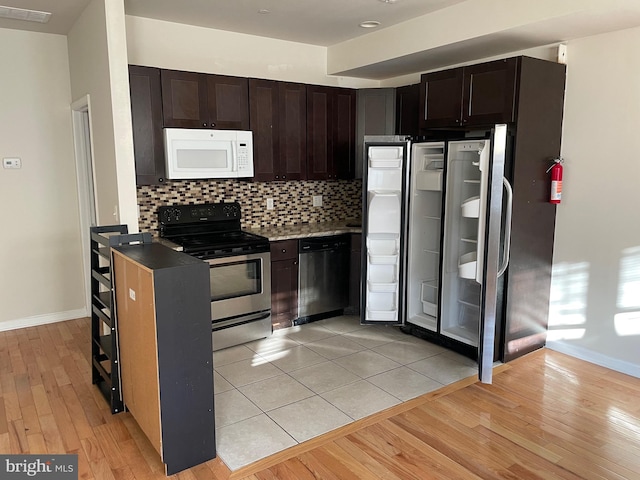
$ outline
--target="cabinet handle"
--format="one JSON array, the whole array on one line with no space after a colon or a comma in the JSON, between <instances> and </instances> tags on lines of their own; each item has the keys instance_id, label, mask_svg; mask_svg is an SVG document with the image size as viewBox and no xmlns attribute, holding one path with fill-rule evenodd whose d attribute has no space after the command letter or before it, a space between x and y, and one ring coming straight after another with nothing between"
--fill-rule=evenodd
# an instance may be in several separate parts
<instances>
[{"instance_id":1,"label":"cabinet handle","mask_svg":"<svg viewBox=\"0 0 640 480\"><path fill-rule=\"evenodd\" d=\"M283 175L282 178L285 179L286 177L286 175Z\"/></svg>"},{"instance_id":2,"label":"cabinet handle","mask_svg":"<svg viewBox=\"0 0 640 480\"><path fill-rule=\"evenodd\" d=\"M210 126L213 127L217 126L216 125L216 123L212 122L211 122Z\"/></svg>"},{"instance_id":3,"label":"cabinet handle","mask_svg":"<svg viewBox=\"0 0 640 480\"><path fill-rule=\"evenodd\" d=\"M207 123L203 123L202 125L203 127L207 127Z\"/></svg>"},{"instance_id":4,"label":"cabinet handle","mask_svg":"<svg viewBox=\"0 0 640 480\"><path fill-rule=\"evenodd\" d=\"M293 265L297 265L298 263L299 262L295 261L294 260Z\"/></svg>"},{"instance_id":5,"label":"cabinet handle","mask_svg":"<svg viewBox=\"0 0 640 480\"><path fill-rule=\"evenodd\" d=\"M279 179L279 175L277 175L276 174L275 179Z\"/></svg>"},{"instance_id":6,"label":"cabinet handle","mask_svg":"<svg viewBox=\"0 0 640 480\"><path fill-rule=\"evenodd\" d=\"M286 249L282 249L282 253L286 253Z\"/></svg>"}]
</instances>

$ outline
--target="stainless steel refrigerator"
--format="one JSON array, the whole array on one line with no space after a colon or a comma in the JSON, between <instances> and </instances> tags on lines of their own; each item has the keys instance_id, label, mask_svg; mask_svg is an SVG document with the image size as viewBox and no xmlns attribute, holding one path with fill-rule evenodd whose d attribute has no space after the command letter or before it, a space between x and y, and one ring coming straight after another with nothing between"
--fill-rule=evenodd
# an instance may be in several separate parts
<instances>
[{"instance_id":1,"label":"stainless steel refrigerator","mask_svg":"<svg viewBox=\"0 0 640 480\"><path fill-rule=\"evenodd\" d=\"M466 138L454 141L413 142L402 137L365 137L365 163L363 182L363 245L362 322L368 324L397 324L414 326L477 352L480 381L491 384L496 340L496 322L501 320L502 283L500 279L508 265L510 237L512 190L504 175L507 156L507 125L494 125L488 138Z\"/></svg>"}]
</instances>

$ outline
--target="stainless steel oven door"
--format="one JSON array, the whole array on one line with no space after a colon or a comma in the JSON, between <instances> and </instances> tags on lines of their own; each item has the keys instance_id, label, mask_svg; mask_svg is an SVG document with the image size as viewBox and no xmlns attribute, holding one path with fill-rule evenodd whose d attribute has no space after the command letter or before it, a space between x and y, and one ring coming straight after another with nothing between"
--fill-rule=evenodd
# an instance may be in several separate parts
<instances>
[{"instance_id":1,"label":"stainless steel oven door","mask_svg":"<svg viewBox=\"0 0 640 480\"><path fill-rule=\"evenodd\" d=\"M211 306L212 322L271 309L271 275L270 252L211 259L206 260L210 267Z\"/></svg>"}]
</instances>

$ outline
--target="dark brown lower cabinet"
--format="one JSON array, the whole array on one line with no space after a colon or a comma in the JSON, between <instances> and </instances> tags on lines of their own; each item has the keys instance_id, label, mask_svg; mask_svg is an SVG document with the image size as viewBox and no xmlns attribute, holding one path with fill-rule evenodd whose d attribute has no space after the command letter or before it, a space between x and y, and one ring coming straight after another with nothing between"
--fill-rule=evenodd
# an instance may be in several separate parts
<instances>
[{"instance_id":1,"label":"dark brown lower cabinet","mask_svg":"<svg viewBox=\"0 0 640 480\"><path fill-rule=\"evenodd\" d=\"M271 277L272 299L272 324L274 329L286 328L293 325L293 321L297 318L298 308L298 240L284 240L271 243Z\"/></svg>"}]
</instances>

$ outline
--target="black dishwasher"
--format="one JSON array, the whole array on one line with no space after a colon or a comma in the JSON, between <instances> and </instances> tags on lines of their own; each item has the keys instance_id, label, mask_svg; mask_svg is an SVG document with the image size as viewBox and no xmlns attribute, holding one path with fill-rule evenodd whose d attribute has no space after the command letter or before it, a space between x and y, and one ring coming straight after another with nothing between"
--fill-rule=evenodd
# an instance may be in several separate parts
<instances>
[{"instance_id":1,"label":"black dishwasher","mask_svg":"<svg viewBox=\"0 0 640 480\"><path fill-rule=\"evenodd\" d=\"M312 237L299 240L299 283L298 306L298 323L305 323L309 321L339 314L349 305L349 288L350 244L348 235L336 235L338 236Z\"/></svg>"}]
</instances>

